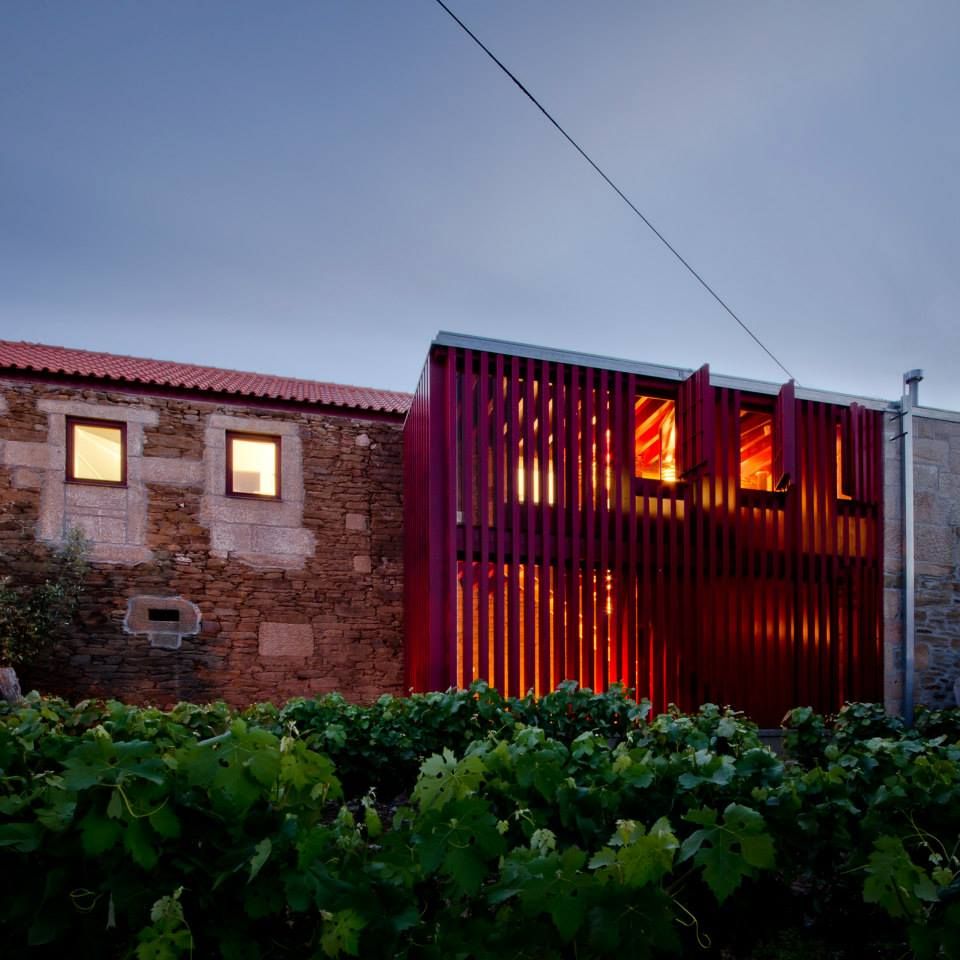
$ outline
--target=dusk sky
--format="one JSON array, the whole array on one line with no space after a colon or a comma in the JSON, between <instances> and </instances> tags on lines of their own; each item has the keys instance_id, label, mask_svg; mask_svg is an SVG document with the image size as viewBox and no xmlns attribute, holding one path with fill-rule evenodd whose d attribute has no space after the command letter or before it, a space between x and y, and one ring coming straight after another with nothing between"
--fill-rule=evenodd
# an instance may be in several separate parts
<instances>
[{"instance_id":1,"label":"dusk sky","mask_svg":"<svg viewBox=\"0 0 960 960\"><path fill-rule=\"evenodd\" d=\"M0 337L403 390L413 390L431 337L442 329L602 354L778 381L786 378L433 0L207 0L136 2L8 0L0 6ZM895 399L904 369L924 367L921 403L960 410L960 2L643 2L639 0L449 0L451 6L507 64L804 385Z\"/></svg>"}]
</instances>

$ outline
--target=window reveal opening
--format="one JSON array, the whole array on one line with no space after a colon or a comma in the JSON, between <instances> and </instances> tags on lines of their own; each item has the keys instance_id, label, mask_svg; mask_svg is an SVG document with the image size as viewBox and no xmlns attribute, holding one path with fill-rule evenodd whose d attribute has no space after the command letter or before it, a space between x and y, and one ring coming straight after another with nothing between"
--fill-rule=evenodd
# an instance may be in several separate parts
<instances>
[{"instance_id":1,"label":"window reveal opening","mask_svg":"<svg viewBox=\"0 0 960 960\"><path fill-rule=\"evenodd\" d=\"M68 479L118 485L125 483L125 456L124 425L106 422L86 421L69 421L69 435Z\"/></svg>"},{"instance_id":2,"label":"window reveal opening","mask_svg":"<svg viewBox=\"0 0 960 960\"><path fill-rule=\"evenodd\" d=\"M227 494L279 498L279 437L231 434L227 434L228 449Z\"/></svg>"},{"instance_id":3,"label":"window reveal opening","mask_svg":"<svg viewBox=\"0 0 960 960\"><path fill-rule=\"evenodd\" d=\"M740 488L767 491L773 491L772 467L773 463L773 418L770 414L760 411L742 410L740 418Z\"/></svg>"},{"instance_id":4,"label":"window reveal opening","mask_svg":"<svg viewBox=\"0 0 960 960\"><path fill-rule=\"evenodd\" d=\"M176 609L164 609L152 608L148 610L148 620L154 622L180 622L180 611Z\"/></svg>"},{"instance_id":5,"label":"window reveal opening","mask_svg":"<svg viewBox=\"0 0 960 960\"><path fill-rule=\"evenodd\" d=\"M673 400L643 396L638 396L635 402L634 423L635 445L635 476L673 483L677 480L676 463L676 431L675 404Z\"/></svg>"}]
</instances>

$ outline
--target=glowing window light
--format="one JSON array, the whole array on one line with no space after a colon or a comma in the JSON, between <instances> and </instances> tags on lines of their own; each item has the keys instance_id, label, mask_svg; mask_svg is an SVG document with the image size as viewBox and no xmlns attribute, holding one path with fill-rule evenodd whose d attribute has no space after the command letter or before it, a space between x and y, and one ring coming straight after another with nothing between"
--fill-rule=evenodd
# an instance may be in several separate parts
<instances>
[{"instance_id":1,"label":"glowing window light","mask_svg":"<svg viewBox=\"0 0 960 960\"><path fill-rule=\"evenodd\" d=\"M743 489L773 491L773 417L767 412L741 409L740 422L740 484Z\"/></svg>"},{"instance_id":2,"label":"glowing window light","mask_svg":"<svg viewBox=\"0 0 960 960\"><path fill-rule=\"evenodd\" d=\"M671 483L677 481L675 404L673 400L638 395L634 405L634 472L637 477Z\"/></svg>"},{"instance_id":3,"label":"glowing window light","mask_svg":"<svg viewBox=\"0 0 960 960\"><path fill-rule=\"evenodd\" d=\"M228 434L227 439L229 448L228 459L227 492L234 495L278 498L279 450L279 441L277 437Z\"/></svg>"},{"instance_id":4,"label":"glowing window light","mask_svg":"<svg viewBox=\"0 0 960 960\"><path fill-rule=\"evenodd\" d=\"M109 484L123 484L125 479L124 460L124 425L96 422L76 421L69 424L71 453L69 468L69 479Z\"/></svg>"}]
</instances>

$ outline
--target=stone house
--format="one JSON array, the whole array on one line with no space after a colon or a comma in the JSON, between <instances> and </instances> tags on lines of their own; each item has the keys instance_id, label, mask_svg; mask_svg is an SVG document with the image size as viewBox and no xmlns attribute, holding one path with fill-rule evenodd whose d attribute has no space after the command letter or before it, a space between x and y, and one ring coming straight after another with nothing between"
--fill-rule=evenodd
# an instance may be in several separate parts
<instances>
[{"instance_id":1,"label":"stone house","mask_svg":"<svg viewBox=\"0 0 960 960\"><path fill-rule=\"evenodd\" d=\"M72 697L105 696L162 703L223 698L235 704L337 690L364 701L402 689L402 428L409 395L5 341L0 350L0 573L42 577L48 551L77 526L91 543L92 573L76 633L54 655L21 671L26 684Z\"/></svg>"},{"instance_id":2,"label":"stone house","mask_svg":"<svg viewBox=\"0 0 960 960\"><path fill-rule=\"evenodd\" d=\"M236 704L337 690L352 699L462 684L480 675L507 692L544 691L567 677L597 688L622 680L663 705L729 701L769 725L796 702L833 710L845 699L884 699L890 709L952 702L960 655L960 414L918 406L914 390L895 403L775 384L442 333L432 345L415 395L0 341L0 573L41 577L47 555L74 526L91 541L92 572L82 617L70 639L47 660L23 671L27 684L70 696L105 695L164 703L222 697Z\"/></svg>"}]
</instances>

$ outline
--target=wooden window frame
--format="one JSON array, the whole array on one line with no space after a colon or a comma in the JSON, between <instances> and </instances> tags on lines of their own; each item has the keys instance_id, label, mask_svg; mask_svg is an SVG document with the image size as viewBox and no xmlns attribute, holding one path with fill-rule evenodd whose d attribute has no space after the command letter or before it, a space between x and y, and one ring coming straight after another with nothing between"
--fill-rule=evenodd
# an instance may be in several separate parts
<instances>
[{"instance_id":1,"label":"wooden window frame","mask_svg":"<svg viewBox=\"0 0 960 960\"><path fill-rule=\"evenodd\" d=\"M70 483L119 488L125 488L127 484L128 457L127 452L127 422L96 418L66 416L66 451L65 482ZM74 469L75 437L74 428L80 426L103 427L120 430L121 456L121 480L105 480L75 476Z\"/></svg>"},{"instance_id":2,"label":"wooden window frame","mask_svg":"<svg viewBox=\"0 0 960 960\"><path fill-rule=\"evenodd\" d=\"M232 498L247 499L265 501L280 501L282 497L282 439L281 435L253 433L248 431L239 431L227 430L225 434L226 462L225 495ZM276 493L272 495L239 491L233 490L233 443L235 439L263 442L270 442L274 445L276 469L275 481L276 485Z\"/></svg>"}]
</instances>

